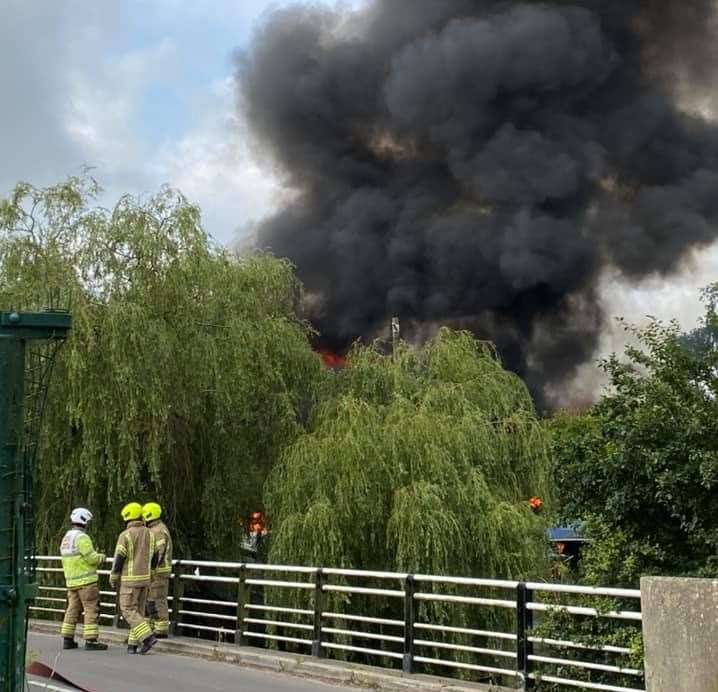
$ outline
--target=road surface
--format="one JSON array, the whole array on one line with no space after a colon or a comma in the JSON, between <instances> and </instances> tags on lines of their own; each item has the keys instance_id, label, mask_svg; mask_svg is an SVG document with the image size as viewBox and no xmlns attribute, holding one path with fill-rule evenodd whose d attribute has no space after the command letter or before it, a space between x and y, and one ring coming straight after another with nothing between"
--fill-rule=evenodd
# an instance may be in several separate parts
<instances>
[{"instance_id":1,"label":"road surface","mask_svg":"<svg viewBox=\"0 0 718 692\"><path fill-rule=\"evenodd\" d=\"M30 633L28 643L28 660L40 661L53 668L73 682L94 692L125 692L129 690L159 692L172 692L193 691L220 692L240 690L244 692L346 692L350 688L326 685L322 683L299 678L249 670L231 664L211 662L195 658L158 652L142 656L129 656L124 646L112 645L106 652L90 652L81 648L70 651L61 651L61 640L59 636L36 633ZM29 692L42 691L41 687L30 685Z\"/></svg>"}]
</instances>

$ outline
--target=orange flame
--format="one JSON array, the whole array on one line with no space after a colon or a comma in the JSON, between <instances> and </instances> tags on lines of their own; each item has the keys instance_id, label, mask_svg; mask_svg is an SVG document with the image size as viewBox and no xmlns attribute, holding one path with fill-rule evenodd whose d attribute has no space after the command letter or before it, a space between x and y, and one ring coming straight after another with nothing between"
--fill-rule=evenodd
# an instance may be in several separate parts
<instances>
[{"instance_id":1,"label":"orange flame","mask_svg":"<svg viewBox=\"0 0 718 692\"><path fill-rule=\"evenodd\" d=\"M346 367L347 362L346 358L335 353L325 350L319 350L318 352L325 366L334 369L340 369Z\"/></svg>"}]
</instances>

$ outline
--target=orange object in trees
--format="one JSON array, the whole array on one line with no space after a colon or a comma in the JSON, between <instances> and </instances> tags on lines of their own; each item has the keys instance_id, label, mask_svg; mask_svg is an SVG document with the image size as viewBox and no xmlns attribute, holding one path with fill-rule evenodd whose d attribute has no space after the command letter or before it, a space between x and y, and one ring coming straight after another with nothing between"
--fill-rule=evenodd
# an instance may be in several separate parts
<instances>
[{"instance_id":1,"label":"orange object in trees","mask_svg":"<svg viewBox=\"0 0 718 692\"><path fill-rule=\"evenodd\" d=\"M249 531L249 535L266 535L266 528L264 514L261 512L254 512L250 514Z\"/></svg>"},{"instance_id":2,"label":"orange object in trees","mask_svg":"<svg viewBox=\"0 0 718 692\"><path fill-rule=\"evenodd\" d=\"M540 512L543 507L543 502L541 498L533 496L529 501L529 504L532 510L536 513Z\"/></svg>"}]
</instances>

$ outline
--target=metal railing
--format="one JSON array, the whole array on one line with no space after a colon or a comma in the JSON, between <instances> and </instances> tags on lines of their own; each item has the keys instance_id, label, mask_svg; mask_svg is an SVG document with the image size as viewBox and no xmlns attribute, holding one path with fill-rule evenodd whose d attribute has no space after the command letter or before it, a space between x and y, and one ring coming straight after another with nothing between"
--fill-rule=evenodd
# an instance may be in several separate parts
<instances>
[{"instance_id":1,"label":"metal railing","mask_svg":"<svg viewBox=\"0 0 718 692\"><path fill-rule=\"evenodd\" d=\"M528 690L539 682L563 687L614 692L643 692L643 671L626 663L632 649L592 637L588 642L570 634L559 637L542 633L541 623L553 615L579 622L594 620L614 623L617 628L640 628L641 619L639 590L344 569L175 559L171 577L170 616L172 633L230 642L238 646L269 646L319 657L332 656L379 665L399 667L406 673L418 672L479 678ZM38 616L62 615L65 601L58 556L39 556L38 572L41 576L40 595L30 610ZM116 594L101 587L100 618L118 627L120 619ZM624 608L623 603L635 603L638 608Z\"/></svg>"}]
</instances>

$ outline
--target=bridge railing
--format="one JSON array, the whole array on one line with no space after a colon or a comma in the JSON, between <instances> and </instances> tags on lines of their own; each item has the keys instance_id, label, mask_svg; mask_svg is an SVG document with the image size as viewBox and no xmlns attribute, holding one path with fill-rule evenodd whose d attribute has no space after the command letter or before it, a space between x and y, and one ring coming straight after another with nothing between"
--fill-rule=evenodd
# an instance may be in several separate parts
<instances>
[{"instance_id":1,"label":"bridge railing","mask_svg":"<svg viewBox=\"0 0 718 692\"><path fill-rule=\"evenodd\" d=\"M573 688L614 692L643 692L643 670L629 664L633 649L624 643L641 631L640 590L330 568L175 559L171 577L170 614L172 633L246 646L266 646L321 657L343 658L377 665L399 667L406 673L418 672L490 681L526 690L541 682L544 689ZM30 611L37 617L62 617L65 599L59 557L39 556L37 573L41 576L40 595ZM117 597L104 581L109 570L101 571L101 619L107 624L120 625ZM590 636L578 636L590 623L601 623Z\"/></svg>"}]
</instances>

